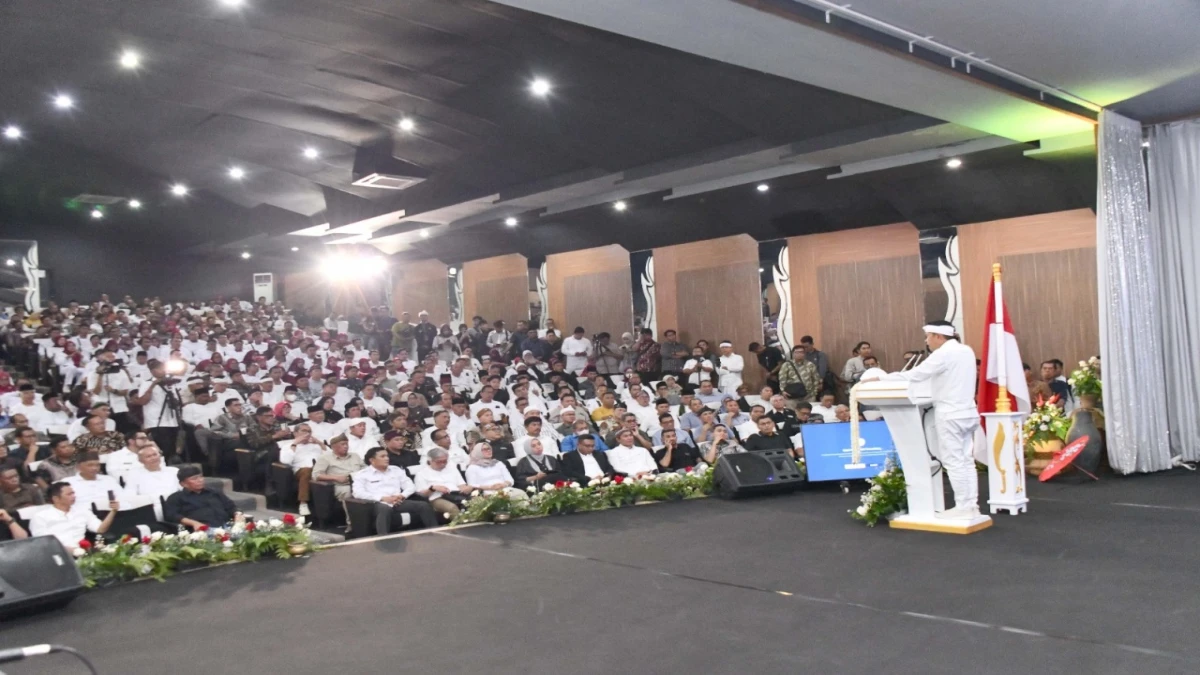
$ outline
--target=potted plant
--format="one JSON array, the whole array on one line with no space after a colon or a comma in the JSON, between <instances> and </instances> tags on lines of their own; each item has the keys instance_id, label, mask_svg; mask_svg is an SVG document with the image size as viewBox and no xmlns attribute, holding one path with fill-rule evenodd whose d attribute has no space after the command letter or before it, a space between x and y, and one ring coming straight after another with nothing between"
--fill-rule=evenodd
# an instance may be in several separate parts
<instances>
[{"instance_id":1,"label":"potted plant","mask_svg":"<svg viewBox=\"0 0 1200 675\"><path fill-rule=\"evenodd\" d=\"M887 519L906 512L907 506L907 489L903 470L895 459L889 455L884 469L874 478L866 480L870 487L861 497L859 507L849 512L854 519L862 521L869 527L873 527L882 519Z\"/></svg>"},{"instance_id":2,"label":"potted plant","mask_svg":"<svg viewBox=\"0 0 1200 675\"><path fill-rule=\"evenodd\" d=\"M1069 419L1058 405L1058 396L1056 395L1047 400L1040 396L1023 427L1023 438L1026 457L1026 470L1036 477L1063 447L1071 424Z\"/></svg>"},{"instance_id":3,"label":"potted plant","mask_svg":"<svg viewBox=\"0 0 1200 675\"><path fill-rule=\"evenodd\" d=\"M1073 371L1068 379L1068 383L1071 387L1079 403L1079 407L1085 409L1096 409L1102 397L1102 383L1100 375L1100 361L1097 357L1093 357L1088 360L1079 362L1079 368Z\"/></svg>"}]
</instances>

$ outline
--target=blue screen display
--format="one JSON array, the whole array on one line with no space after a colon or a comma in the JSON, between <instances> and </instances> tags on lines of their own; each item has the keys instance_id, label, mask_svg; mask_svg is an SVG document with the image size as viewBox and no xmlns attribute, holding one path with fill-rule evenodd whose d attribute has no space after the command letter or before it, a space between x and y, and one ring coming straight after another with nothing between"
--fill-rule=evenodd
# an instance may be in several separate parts
<instances>
[{"instance_id":1,"label":"blue screen display","mask_svg":"<svg viewBox=\"0 0 1200 675\"><path fill-rule=\"evenodd\" d=\"M805 424L801 426L801 432L809 482L874 478L885 467L888 456L895 453L895 447L886 422L880 420L860 422L860 467L851 467L852 457L850 446L850 423Z\"/></svg>"}]
</instances>

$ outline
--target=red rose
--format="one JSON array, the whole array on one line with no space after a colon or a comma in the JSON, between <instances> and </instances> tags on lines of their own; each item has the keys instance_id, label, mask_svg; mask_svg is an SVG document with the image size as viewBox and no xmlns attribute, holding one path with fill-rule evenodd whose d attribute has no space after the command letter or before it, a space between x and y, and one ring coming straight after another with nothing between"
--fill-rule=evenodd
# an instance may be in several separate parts
<instances>
[{"instance_id":1,"label":"red rose","mask_svg":"<svg viewBox=\"0 0 1200 675\"><path fill-rule=\"evenodd\" d=\"M150 537L146 536L141 538L141 543L146 545L150 545L151 541Z\"/></svg>"},{"instance_id":2,"label":"red rose","mask_svg":"<svg viewBox=\"0 0 1200 675\"><path fill-rule=\"evenodd\" d=\"M296 524L296 517L292 514L288 513L283 516L282 520L285 525L291 526Z\"/></svg>"},{"instance_id":3,"label":"red rose","mask_svg":"<svg viewBox=\"0 0 1200 675\"><path fill-rule=\"evenodd\" d=\"M690 467L686 467L686 473L692 473L694 468L695 467L688 466Z\"/></svg>"},{"instance_id":4,"label":"red rose","mask_svg":"<svg viewBox=\"0 0 1200 675\"><path fill-rule=\"evenodd\" d=\"M618 485L623 483L624 481L624 477L620 475L616 475L613 479L613 483Z\"/></svg>"},{"instance_id":5,"label":"red rose","mask_svg":"<svg viewBox=\"0 0 1200 675\"><path fill-rule=\"evenodd\" d=\"M129 535L123 535L120 540L119 543L121 544L125 544L129 543L132 539L133 538Z\"/></svg>"},{"instance_id":6,"label":"red rose","mask_svg":"<svg viewBox=\"0 0 1200 675\"><path fill-rule=\"evenodd\" d=\"M78 547L85 550L90 550L93 546L91 542L85 539L81 539L78 544Z\"/></svg>"},{"instance_id":7,"label":"red rose","mask_svg":"<svg viewBox=\"0 0 1200 675\"><path fill-rule=\"evenodd\" d=\"M196 529L200 532L205 532L209 530L209 526L205 524L200 524Z\"/></svg>"},{"instance_id":8,"label":"red rose","mask_svg":"<svg viewBox=\"0 0 1200 675\"><path fill-rule=\"evenodd\" d=\"M556 481L554 485L556 489L560 489L565 487L569 484L565 481L561 480L557 481Z\"/></svg>"},{"instance_id":9,"label":"red rose","mask_svg":"<svg viewBox=\"0 0 1200 675\"><path fill-rule=\"evenodd\" d=\"M245 525L245 531L250 532L254 531L255 527L255 523L252 521L248 521Z\"/></svg>"},{"instance_id":10,"label":"red rose","mask_svg":"<svg viewBox=\"0 0 1200 675\"><path fill-rule=\"evenodd\" d=\"M221 542L223 542L227 541L231 538L229 534L224 534L219 538Z\"/></svg>"}]
</instances>

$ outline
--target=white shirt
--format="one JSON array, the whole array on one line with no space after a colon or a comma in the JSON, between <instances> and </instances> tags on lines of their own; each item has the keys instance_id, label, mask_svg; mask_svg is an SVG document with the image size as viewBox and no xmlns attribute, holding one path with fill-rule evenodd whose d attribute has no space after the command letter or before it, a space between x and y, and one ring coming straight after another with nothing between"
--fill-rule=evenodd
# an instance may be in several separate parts
<instances>
[{"instance_id":1,"label":"white shirt","mask_svg":"<svg viewBox=\"0 0 1200 675\"><path fill-rule=\"evenodd\" d=\"M293 455L291 463L291 467L294 472L304 468L312 468L324 450L323 446L317 443L312 442L298 445L294 444L292 446Z\"/></svg>"},{"instance_id":2,"label":"white shirt","mask_svg":"<svg viewBox=\"0 0 1200 675\"><path fill-rule=\"evenodd\" d=\"M821 415L826 423L837 423L835 408L823 406L819 404L813 404L811 410L812 414L817 414Z\"/></svg>"},{"instance_id":3,"label":"white shirt","mask_svg":"<svg viewBox=\"0 0 1200 675\"><path fill-rule=\"evenodd\" d=\"M77 418L71 422L67 430L67 439L73 442L77 438L87 432L84 423L87 417ZM116 431L115 421L108 417L105 422L105 431Z\"/></svg>"},{"instance_id":4,"label":"white shirt","mask_svg":"<svg viewBox=\"0 0 1200 675\"><path fill-rule=\"evenodd\" d=\"M422 433L420 450L422 450L422 455L435 446L432 437L433 433L437 430L436 426L425 429ZM447 432L449 434L452 446L460 446L465 445L465 438L461 431L452 427L448 427Z\"/></svg>"},{"instance_id":5,"label":"white shirt","mask_svg":"<svg viewBox=\"0 0 1200 675\"><path fill-rule=\"evenodd\" d=\"M132 495L159 497L167 496L181 489L178 479L178 468L164 465L157 471L149 471L143 466L133 469L125 476L126 488L127 492Z\"/></svg>"},{"instance_id":6,"label":"white shirt","mask_svg":"<svg viewBox=\"0 0 1200 675\"><path fill-rule=\"evenodd\" d=\"M719 374L719 385L722 391L728 394L734 394L736 390L743 382L742 377L742 373L744 369L744 360L742 356L737 354L732 354L728 356L723 355L719 357L719 365L717 371Z\"/></svg>"},{"instance_id":7,"label":"white shirt","mask_svg":"<svg viewBox=\"0 0 1200 675\"><path fill-rule=\"evenodd\" d=\"M141 466L137 455L126 447L103 456L106 475L119 479L126 475L132 470Z\"/></svg>"},{"instance_id":8,"label":"white shirt","mask_svg":"<svg viewBox=\"0 0 1200 675\"><path fill-rule=\"evenodd\" d=\"M103 522L93 514L90 508L82 510L73 508L69 512L65 513L56 507L40 510L30 519L30 534L34 537L47 535L56 537L69 551L79 547L79 543L85 536L87 531L97 532Z\"/></svg>"},{"instance_id":9,"label":"white shirt","mask_svg":"<svg viewBox=\"0 0 1200 675\"><path fill-rule=\"evenodd\" d=\"M481 489L485 485L492 485L498 483L505 483L509 486L513 486L513 479L505 463L497 460L491 467L484 467L480 465L469 465L466 470L466 482L472 487ZM485 490L483 494L494 494L496 490Z\"/></svg>"},{"instance_id":10,"label":"white shirt","mask_svg":"<svg viewBox=\"0 0 1200 675\"><path fill-rule=\"evenodd\" d=\"M380 471L373 467L369 466L352 475L353 486L352 491L353 497L373 501L379 501L384 497L400 494L407 498L413 494L416 490L406 471L399 467L389 465L384 471Z\"/></svg>"},{"instance_id":11,"label":"white shirt","mask_svg":"<svg viewBox=\"0 0 1200 675\"><path fill-rule=\"evenodd\" d=\"M501 345L510 341L511 333L507 329L490 332L487 338L487 345L490 347L496 347Z\"/></svg>"},{"instance_id":12,"label":"white shirt","mask_svg":"<svg viewBox=\"0 0 1200 675\"><path fill-rule=\"evenodd\" d=\"M93 403L106 403L110 405L113 413L124 413L129 411L126 395L119 395L111 393L103 389L98 393L93 392L95 388L102 379L106 386L116 390L128 392L133 389L133 384L129 376L123 370L102 375L97 372L93 372L88 376L86 387L91 396Z\"/></svg>"},{"instance_id":13,"label":"white shirt","mask_svg":"<svg viewBox=\"0 0 1200 675\"><path fill-rule=\"evenodd\" d=\"M199 427L209 427L214 420L221 415L224 411L222 406L218 406L214 401L207 404L190 403L183 407L182 414L183 422Z\"/></svg>"},{"instance_id":14,"label":"white shirt","mask_svg":"<svg viewBox=\"0 0 1200 675\"><path fill-rule=\"evenodd\" d=\"M93 480L87 480L79 475L69 477L63 480L73 487L76 495L76 501L73 510L84 509L90 512L94 503L98 502L105 505L109 503L108 492L112 491L118 500L124 499L124 491L115 477L99 473Z\"/></svg>"},{"instance_id":15,"label":"white shirt","mask_svg":"<svg viewBox=\"0 0 1200 675\"><path fill-rule=\"evenodd\" d=\"M975 353L970 347L950 338L918 366L907 371L887 374L882 379L914 382L931 381L931 387L937 419L971 419L979 416L975 401L977 370Z\"/></svg>"},{"instance_id":16,"label":"white shirt","mask_svg":"<svg viewBox=\"0 0 1200 675\"><path fill-rule=\"evenodd\" d=\"M649 451L639 446L627 447L619 445L607 451L606 455L614 470L620 473L631 475L647 472L655 472L658 467Z\"/></svg>"},{"instance_id":17,"label":"white shirt","mask_svg":"<svg viewBox=\"0 0 1200 675\"><path fill-rule=\"evenodd\" d=\"M361 459L365 458L366 452L373 448L378 446L376 438L368 433L364 433L364 437L360 438L351 434L347 433L346 437L348 440L348 448L349 452L356 455Z\"/></svg>"},{"instance_id":18,"label":"white shirt","mask_svg":"<svg viewBox=\"0 0 1200 675\"><path fill-rule=\"evenodd\" d=\"M582 460L585 474L590 478L595 478L602 477L604 473L598 462L595 458L594 453L578 453Z\"/></svg>"},{"instance_id":19,"label":"white shirt","mask_svg":"<svg viewBox=\"0 0 1200 675\"><path fill-rule=\"evenodd\" d=\"M556 435L551 431L544 427L538 437L543 447L543 454L553 456L560 456L561 453ZM514 443L514 455L518 459L528 454L526 450L532 437L523 434L519 438L524 439L519 443Z\"/></svg>"},{"instance_id":20,"label":"white shirt","mask_svg":"<svg viewBox=\"0 0 1200 675\"><path fill-rule=\"evenodd\" d=\"M8 414L11 417L17 414L24 414L29 422L29 426L39 431L45 431L47 426L49 426L50 413L44 406L41 401L35 397L34 402L28 405L21 402L18 396L8 407Z\"/></svg>"},{"instance_id":21,"label":"white shirt","mask_svg":"<svg viewBox=\"0 0 1200 675\"><path fill-rule=\"evenodd\" d=\"M435 484L455 490L460 486L467 483L452 462L448 462L445 468L439 471L426 464L420 465L416 472L415 481L416 490L422 492L432 489ZM428 497L431 501L440 497L444 494L434 491Z\"/></svg>"},{"instance_id":22,"label":"white shirt","mask_svg":"<svg viewBox=\"0 0 1200 675\"><path fill-rule=\"evenodd\" d=\"M587 366L588 358L592 351L592 345L590 340L585 337L581 338L575 338L573 334L562 341L561 350L566 357L565 370L575 373L579 373ZM584 356L576 356L576 354L583 352Z\"/></svg>"},{"instance_id":23,"label":"white shirt","mask_svg":"<svg viewBox=\"0 0 1200 675\"><path fill-rule=\"evenodd\" d=\"M307 422L312 432L312 436L317 439L327 443L331 439L339 433L338 429L334 424L326 422L316 423L309 421Z\"/></svg>"},{"instance_id":24,"label":"white shirt","mask_svg":"<svg viewBox=\"0 0 1200 675\"><path fill-rule=\"evenodd\" d=\"M378 414L383 415L390 414L394 407L386 400L379 396L374 396L370 398L363 397L362 400L364 406L373 410Z\"/></svg>"},{"instance_id":25,"label":"white shirt","mask_svg":"<svg viewBox=\"0 0 1200 675\"><path fill-rule=\"evenodd\" d=\"M471 370L464 369L459 375L455 375L451 371L451 384L453 389L460 393L472 393L479 384L477 374Z\"/></svg>"},{"instance_id":26,"label":"white shirt","mask_svg":"<svg viewBox=\"0 0 1200 675\"><path fill-rule=\"evenodd\" d=\"M492 410L494 422L499 423L502 418L506 416L507 412L507 408L499 402L494 400L487 402L481 400L473 403L469 406L470 415L472 420L478 420L478 411L485 409Z\"/></svg>"},{"instance_id":27,"label":"white shirt","mask_svg":"<svg viewBox=\"0 0 1200 675\"><path fill-rule=\"evenodd\" d=\"M704 358L698 359L692 358L685 362L684 366L684 370L695 370L688 377L687 381L692 384L698 386L701 381L709 379L709 375L714 368L712 361Z\"/></svg>"},{"instance_id":28,"label":"white shirt","mask_svg":"<svg viewBox=\"0 0 1200 675\"><path fill-rule=\"evenodd\" d=\"M149 429L159 427L178 427L179 421L174 411L166 405L167 397L163 387L151 381L142 384L138 391L138 396L144 396L147 391L151 392L150 399L143 407L143 429ZM178 386L173 387L178 396Z\"/></svg>"}]
</instances>

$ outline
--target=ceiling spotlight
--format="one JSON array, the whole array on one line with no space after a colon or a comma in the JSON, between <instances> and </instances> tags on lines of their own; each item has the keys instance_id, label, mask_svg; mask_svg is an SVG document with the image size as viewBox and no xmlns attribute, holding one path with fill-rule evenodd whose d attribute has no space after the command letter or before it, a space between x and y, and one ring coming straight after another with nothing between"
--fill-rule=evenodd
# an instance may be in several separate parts
<instances>
[{"instance_id":1,"label":"ceiling spotlight","mask_svg":"<svg viewBox=\"0 0 1200 675\"><path fill-rule=\"evenodd\" d=\"M8 125L3 132L4 137L10 140L16 140L22 138L22 132L20 128L14 125Z\"/></svg>"},{"instance_id":2,"label":"ceiling spotlight","mask_svg":"<svg viewBox=\"0 0 1200 675\"><path fill-rule=\"evenodd\" d=\"M10 258L11 259L6 259L5 264L6 266L11 267L16 265L16 261L15 260Z\"/></svg>"},{"instance_id":3,"label":"ceiling spotlight","mask_svg":"<svg viewBox=\"0 0 1200 675\"><path fill-rule=\"evenodd\" d=\"M242 6L244 0L220 0L220 4L225 5L223 6L234 8Z\"/></svg>"},{"instance_id":4,"label":"ceiling spotlight","mask_svg":"<svg viewBox=\"0 0 1200 675\"><path fill-rule=\"evenodd\" d=\"M305 158L311 159L315 159L319 157L319 153L318 150L312 147L307 147L302 151Z\"/></svg>"},{"instance_id":5,"label":"ceiling spotlight","mask_svg":"<svg viewBox=\"0 0 1200 675\"><path fill-rule=\"evenodd\" d=\"M762 184L758 184L756 188L758 192L766 192L770 190L769 185L765 183L760 183Z\"/></svg>"},{"instance_id":6,"label":"ceiling spotlight","mask_svg":"<svg viewBox=\"0 0 1200 675\"><path fill-rule=\"evenodd\" d=\"M398 125L401 130L407 132L412 132L415 128L415 122L410 118L405 117L400 120Z\"/></svg>"},{"instance_id":7,"label":"ceiling spotlight","mask_svg":"<svg viewBox=\"0 0 1200 675\"><path fill-rule=\"evenodd\" d=\"M187 195L189 190L186 185L180 184L175 184L170 189L172 194L176 196L182 197Z\"/></svg>"},{"instance_id":8,"label":"ceiling spotlight","mask_svg":"<svg viewBox=\"0 0 1200 675\"><path fill-rule=\"evenodd\" d=\"M298 248L300 247L294 246L289 249L293 252L297 252L301 249Z\"/></svg>"},{"instance_id":9,"label":"ceiling spotlight","mask_svg":"<svg viewBox=\"0 0 1200 675\"><path fill-rule=\"evenodd\" d=\"M250 259L251 257L251 253L247 251L245 251L241 253L241 258L244 259Z\"/></svg>"},{"instance_id":10,"label":"ceiling spotlight","mask_svg":"<svg viewBox=\"0 0 1200 675\"><path fill-rule=\"evenodd\" d=\"M104 214L99 208L95 208L89 213L93 219L99 219L103 218Z\"/></svg>"},{"instance_id":11,"label":"ceiling spotlight","mask_svg":"<svg viewBox=\"0 0 1200 675\"><path fill-rule=\"evenodd\" d=\"M424 238L428 238L429 234L428 230L426 229L421 229L419 233L420 237Z\"/></svg>"},{"instance_id":12,"label":"ceiling spotlight","mask_svg":"<svg viewBox=\"0 0 1200 675\"><path fill-rule=\"evenodd\" d=\"M627 210L627 205L625 201L618 201L613 204L614 209L620 212Z\"/></svg>"},{"instance_id":13,"label":"ceiling spotlight","mask_svg":"<svg viewBox=\"0 0 1200 675\"><path fill-rule=\"evenodd\" d=\"M128 207L133 210L137 210L141 208L142 204L138 199L132 199L128 201Z\"/></svg>"},{"instance_id":14,"label":"ceiling spotlight","mask_svg":"<svg viewBox=\"0 0 1200 675\"><path fill-rule=\"evenodd\" d=\"M1149 148L1150 146L1150 140L1146 140L1142 142L1142 147L1145 148Z\"/></svg>"},{"instance_id":15,"label":"ceiling spotlight","mask_svg":"<svg viewBox=\"0 0 1200 675\"><path fill-rule=\"evenodd\" d=\"M120 64L123 68L132 70L138 68L140 65L140 56L136 51L130 50L126 50L121 55L119 61Z\"/></svg>"},{"instance_id":16,"label":"ceiling spotlight","mask_svg":"<svg viewBox=\"0 0 1200 675\"><path fill-rule=\"evenodd\" d=\"M946 162L946 166L951 169L955 169L960 168L963 164L962 160L958 158L952 158Z\"/></svg>"},{"instance_id":17,"label":"ceiling spotlight","mask_svg":"<svg viewBox=\"0 0 1200 675\"><path fill-rule=\"evenodd\" d=\"M62 94L54 96L53 103L56 108L63 110L71 109L74 105L74 101L69 95Z\"/></svg>"},{"instance_id":18,"label":"ceiling spotlight","mask_svg":"<svg viewBox=\"0 0 1200 675\"><path fill-rule=\"evenodd\" d=\"M455 276L457 273L457 269L454 267L450 267L449 269L448 267L448 272L449 276Z\"/></svg>"},{"instance_id":19,"label":"ceiling spotlight","mask_svg":"<svg viewBox=\"0 0 1200 675\"><path fill-rule=\"evenodd\" d=\"M245 175L245 171L239 167L231 167L228 172L229 177L235 180L241 180Z\"/></svg>"},{"instance_id":20,"label":"ceiling spotlight","mask_svg":"<svg viewBox=\"0 0 1200 675\"><path fill-rule=\"evenodd\" d=\"M514 217L509 217L505 219L504 224L509 227L514 227L518 224L518 220Z\"/></svg>"},{"instance_id":21,"label":"ceiling spotlight","mask_svg":"<svg viewBox=\"0 0 1200 675\"><path fill-rule=\"evenodd\" d=\"M551 84L546 80L542 78L535 78L530 85L530 89L533 94L542 97L547 96L551 90Z\"/></svg>"},{"instance_id":22,"label":"ceiling spotlight","mask_svg":"<svg viewBox=\"0 0 1200 675\"><path fill-rule=\"evenodd\" d=\"M764 268L761 267L757 269L760 274L764 272L765 271Z\"/></svg>"}]
</instances>

